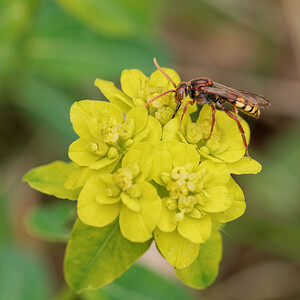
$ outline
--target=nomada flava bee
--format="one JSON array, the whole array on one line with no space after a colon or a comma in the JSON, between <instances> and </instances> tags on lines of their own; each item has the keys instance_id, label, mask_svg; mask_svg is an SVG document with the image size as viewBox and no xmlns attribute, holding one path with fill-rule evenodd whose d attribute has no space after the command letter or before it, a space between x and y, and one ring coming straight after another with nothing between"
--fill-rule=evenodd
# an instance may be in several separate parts
<instances>
[{"instance_id":1,"label":"nomada flava bee","mask_svg":"<svg viewBox=\"0 0 300 300\"><path fill-rule=\"evenodd\" d=\"M211 124L211 130L208 139L211 137L215 123L215 117L216 107L221 109L231 118L236 121L239 130L242 136L243 144L244 144L247 156L251 159L251 158L248 152L248 148L243 127L238 119L238 110L239 110L255 118L259 118L260 112L260 108L265 108L270 107L271 103L268 99L261 95L240 89L229 87L212 81L210 78L202 77L194 79L188 82L181 81L177 86L158 64L156 58L153 59L156 68L173 84L174 89L165 91L152 99L145 104L144 109L152 102L162 96L169 93L174 92L175 96L176 108L173 117L175 116L185 98L190 97L191 100L186 102L181 117L179 131L180 129L183 118L189 104L193 105L195 103L202 105L206 104L210 105L212 109ZM226 103L230 103L232 110L232 112L227 109L224 105Z\"/></svg>"}]
</instances>

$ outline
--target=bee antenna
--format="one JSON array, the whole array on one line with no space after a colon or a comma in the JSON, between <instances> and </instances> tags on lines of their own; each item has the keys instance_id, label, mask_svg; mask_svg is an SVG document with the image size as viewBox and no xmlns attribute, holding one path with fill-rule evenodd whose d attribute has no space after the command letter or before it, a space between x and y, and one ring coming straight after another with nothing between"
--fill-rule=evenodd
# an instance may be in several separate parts
<instances>
[{"instance_id":1,"label":"bee antenna","mask_svg":"<svg viewBox=\"0 0 300 300\"><path fill-rule=\"evenodd\" d=\"M176 90L177 85L173 82L173 81L163 70L159 65L155 57L153 60L153 61L158 70L161 71L161 72L173 85Z\"/></svg>"},{"instance_id":2,"label":"bee antenna","mask_svg":"<svg viewBox=\"0 0 300 300\"><path fill-rule=\"evenodd\" d=\"M166 91L156 96L147 102L143 107L144 108L145 108L151 103L155 100L162 96L171 92L175 92L175 90L169 90L167 91Z\"/></svg>"}]
</instances>

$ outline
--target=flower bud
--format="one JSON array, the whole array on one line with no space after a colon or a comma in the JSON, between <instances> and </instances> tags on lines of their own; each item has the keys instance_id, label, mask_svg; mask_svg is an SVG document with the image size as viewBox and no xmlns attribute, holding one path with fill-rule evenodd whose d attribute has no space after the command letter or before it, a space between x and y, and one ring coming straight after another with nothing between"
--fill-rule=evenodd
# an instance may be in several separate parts
<instances>
[{"instance_id":1,"label":"flower bud","mask_svg":"<svg viewBox=\"0 0 300 300\"><path fill-rule=\"evenodd\" d=\"M92 152L90 153L95 153L98 149L98 145L96 143L92 142L88 142L87 144L86 142L86 147L87 151Z\"/></svg>"},{"instance_id":2,"label":"flower bud","mask_svg":"<svg viewBox=\"0 0 300 300\"><path fill-rule=\"evenodd\" d=\"M134 184L130 186L126 191L128 195L132 198L138 198L142 196L142 190L141 186L137 184Z\"/></svg>"},{"instance_id":3,"label":"flower bud","mask_svg":"<svg viewBox=\"0 0 300 300\"><path fill-rule=\"evenodd\" d=\"M108 158L112 159L118 156L118 154L119 154L117 149L114 147L110 147L110 148L107 154Z\"/></svg>"},{"instance_id":4,"label":"flower bud","mask_svg":"<svg viewBox=\"0 0 300 300\"><path fill-rule=\"evenodd\" d=\"M122 124L120 129L119 131L119 135L122 140L127 140L131 138L134 132L135 127L134 125L134 121L131 119L126 119L124 123Z\"/></svg>"}]
</instances>

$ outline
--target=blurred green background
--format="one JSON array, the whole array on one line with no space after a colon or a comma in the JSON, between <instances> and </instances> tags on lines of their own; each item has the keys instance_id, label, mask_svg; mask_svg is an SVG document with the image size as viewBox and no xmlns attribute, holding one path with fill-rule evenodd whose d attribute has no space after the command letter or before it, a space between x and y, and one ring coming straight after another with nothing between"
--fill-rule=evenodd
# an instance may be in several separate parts
<instances>
[{"instance_id":1,"label":"blurred green background","mask_svg":"<svg viewBox=\"0 0 300 300\"><path fill-rule=\"evenodd\" d=\"M237 87L263 94L272 100L272 107L262 112L260 120L245 117L253 130L249 153L263 165L263 171L258 175L243 175L237 180L244 190L248 207L245 215L223 228L224 254L218 278L211 287L199 292L184 287L179 284L168 266L151 250L140 262L152 268L134 267L118 280L99 291L82 294L81 299L144 299L263 300L268 299L293 300L300 299L300 103L300 0L175 0L171 1L163 0L0 0L0 299L10 300L27 299L79 299L64 285L62 267L64 249L74 211L73 203L59 201L31 189L20 180L29 169L58 159L67 160L67 147L75 138L68 116L70 106L73 101L84 99L105 99L92 84L96 77L114 81L118 86L121 70L128 68L138 68L148 75L155 70L152 60L155 56L161 65L176 69L184 81L204 75L229 86Z\"/></svg>"}]
</instances>

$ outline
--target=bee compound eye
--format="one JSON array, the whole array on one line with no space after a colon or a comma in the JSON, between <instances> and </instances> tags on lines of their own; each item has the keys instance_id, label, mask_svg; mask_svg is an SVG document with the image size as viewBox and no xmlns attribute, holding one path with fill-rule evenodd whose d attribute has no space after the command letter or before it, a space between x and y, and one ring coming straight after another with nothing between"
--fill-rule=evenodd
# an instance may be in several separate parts
<instances>
[{"instance_id":1,"label":"bee compound eye","mask_svg":"<svg viewBox=\"0 0 300 300\"><path fill-rule=\"evenodd\" d=\"M184 93L183 89L180 89L179 92L179 97L181 101L184 97Z\"/></svg>"}]
</instances>

